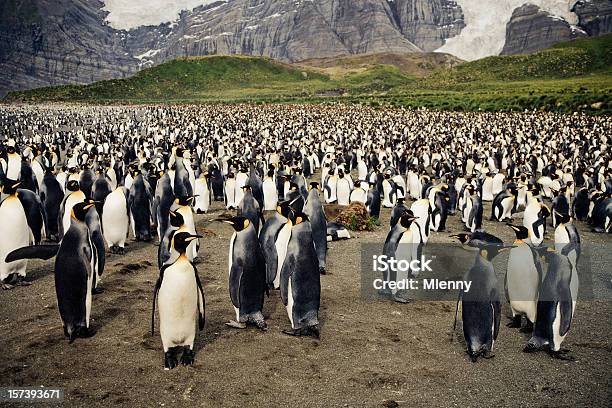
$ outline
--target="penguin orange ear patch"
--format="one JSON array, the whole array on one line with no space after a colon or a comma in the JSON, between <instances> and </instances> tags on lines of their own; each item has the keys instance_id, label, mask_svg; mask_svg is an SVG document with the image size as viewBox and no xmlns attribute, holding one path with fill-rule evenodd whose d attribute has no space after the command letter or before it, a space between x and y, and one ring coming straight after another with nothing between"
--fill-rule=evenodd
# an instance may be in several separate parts
<instances>
[{"instance_id":1,"label":"penguin orange ear patch","mask_svg":"<svg viewBox=\"0 0 612 408\"><path fill-rule=\"evenodd\" d=\"M296 220L296 225L297 225L301 224L303 220L302 217L297 217Z\"/></svg>"}]
</instances>

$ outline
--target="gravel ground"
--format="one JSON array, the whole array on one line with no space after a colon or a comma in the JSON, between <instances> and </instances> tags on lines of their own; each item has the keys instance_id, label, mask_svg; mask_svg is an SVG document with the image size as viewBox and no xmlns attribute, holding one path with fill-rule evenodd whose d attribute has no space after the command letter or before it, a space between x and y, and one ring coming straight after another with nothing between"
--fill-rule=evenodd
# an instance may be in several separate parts
<instances>
[{"instance_id":1,"label":"gravel ground","mask_svg":"<svg viewBox=\"0 0 612 408\"><path fill-rule=\"evenodd\" d=\"M438 407L521 406L525 407L606 406L610 404L612 350L610 318L612 304L609 300L579 301L575 319L563 345L571 350L575 363L551 359L546 353L526 354L520 352L527 339L526 335L505 327L505 316L495 348L496 358L472 364L466 356L460 330L452 337L454 302L415 302L405 305L380 301L363 301L360 292L360 252L363 243L384 243L390 211L382 211L381 225L373 232L354 233L354 239L329 244L328 265L329 275L322 277L321 311L321 339L287 337L280 332L290 326L278 292L272 292L263 309L270 329L266 332L230 329L223 324L234 316L227 285L227 251L232 230L228 225L211 221L222 213L221 204L216 202L211 213L197 217L199 233L204 233L198 270L203 280L206 299L206 328L196 340L196 365L164 372L162 348L158 330L152 337L150 331L152 292L157 275L155 245L131 242L125 256L109 255L102 284L106 292L94 297L92 316L97 335L90 339L79 339L71 345L64 338L55 298L52 261L31 263L28 272L33 286L0 292L0 342L4 356L0 362L0 386L51 386L65 389L65 405L91 407L117 405L133 407L154 406L280 406L335 407L417 406ZM610 264L600 262L592 274L602 298L610 298ZM446 233L434 233L431 242L451 242L450 233L462 230L458 216L450 218ZM582 241L610 247L610 236L592 234L581 224ZM485 229L511 242L511 229L485 220ZM508 304L504 304L504 315L509 314Z\"/></svg>"}]
</instances>

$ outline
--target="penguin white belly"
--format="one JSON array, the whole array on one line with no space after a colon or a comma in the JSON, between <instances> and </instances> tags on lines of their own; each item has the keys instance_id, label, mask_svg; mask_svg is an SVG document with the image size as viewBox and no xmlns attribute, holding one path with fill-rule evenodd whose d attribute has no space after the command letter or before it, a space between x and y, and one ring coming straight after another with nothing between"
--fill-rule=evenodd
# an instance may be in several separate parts
<instances>
[{"instance_id":1,"label":"penguin white belly","mask_svg":"<svg viewBox=\"0 0 612 408\"><path fill-rule=\"evenodd\" d=\"M365 163L366 162L360 161L358 163L358 179L361 180L365 180L367 176L367 167Z\"/></svg>"},{"instance_id":2,"label":"penguin white belly","mask_svg":"<svg viewBox=\"0 0 612 408\"><path fill-rule=\"evenodd\" d=\"M493 201L494 197L493 192L493 182L492 178L488 177L484 180L484 181L482 189L482 200L485 201Z\"/></svg>"},{"instance_id":3,"label":"penguin white belly","mask_svg":"<svg viewBox=\"0 0 612 408\"><path fill-rule=\"evenodd\" d=\"M11 252L16 249L30 245L30 229L28 228L27 219L22 205L17 197L7 197L0 205L0 221L2 224L2 233L0 236L0 280L4 280L11 274L15 273L25 277L27 266L27 260L23 260L7 263L5 261L6 256Z\"/></svg>"},{"instance_id":4,"label":"penguin white belly","mask_svg":"<svg viewBox=\"0 0 612 408\"><path fill-rule=\"evenodd\" d=\"M537 246L541 244L544 238L543 237L544 227L541 225L537 227L537 231L539 238L536 236L535 231L533 225L538 219L538 214L540 210L540 206L536 203L537 204L531 204L527 206L524 212L523 225L525 227L529 230L529 238L531 243Z\"/></svg>"},{"instance_id":5,"label":"penguin white belly","mask_svg":"<svg viewBox=\"0 0 612 408\"><path fill-rule=\"evenodd\" d=\"M411 173L410 175L409 173L409 184L410 196L413 200L417 200L421 198L420 196L422 187L417 175L415 173Z\"/></svg>"},{"instance_id":6,"label":"penguin white belly","mask_svg":"<svg viewBox=\"0 0 612 408\"><path fill-rule=\"evenodd\" d=\"M16 154L10 154L8 158L8 162L7 166L6 175L7 178L13 180L19 180L21 175L21 158Z\"/></svg>"},{"instance_id":7,"label":"penguin white belly","mask_svg":"<svg viewBox=\"0 0 612 408\"><path fill-rule=\"evenodd\" d=\"M64 212L62 220L63 228L64 233L66 233L70 226L70 220L72 207L76 204L84 201L85 197L84 193L80 191L70 193L70 196L66 199L64 207Z\"/></svg>"},{"instance_id":8,"label":"penguin white belly","mask_svg":"<svg viewBox=\"0 0 612 408\"><path fill-rule=\"evenodd\" d=\"M430 214L429 211L429 203L427 199L421 199L416 201L411 205L410 209L413 213L415 217L418 217L415 222L419 225L421 233L423 243L428 243L429 232L428 227Z\"/></svg>"},{"instance_id":9,"label":"penguin white belly","mask_svg":"<svg viewBox=\"0 0 612 408\"><path fill-rule=\"evenodd\" d=\"M281 229L276 240L275 245L277 253L278 262L277 263L277 271L276 276L273 282L275 290L280 287L280 277L283 264L286 257L287 249L290 237L291 237L291 226L287 222Z\"/></svg>"},{"instance_id":10,"label":"penguin white belly","mask_svg":"<svg viewBox=\"0 0 612 408\"><path fill-rule=\"evenodd\" d=\"M562 343L566 335L560 335L561 316L560 303L557 303L555 317L552 323L553 343L550 347L555 351L559 351Z\"/></svg>"},{"instance_id":11,"label":"penguin white belly","mask_svg":"<svg viewBox=\"0 0 612 408\"><path fill-rule=\"evenodd\" d=\"M235 180L233 179L228 179L225 184L226 206L227 209L236 207L235 186Z\"/></svg>"},{"instance_id":12,"label":"penguin white belly","mask_svg":"<svg viewBox=\"0 0 612 408\"><path fill-rule=\"evenodd\" d=\"M337 199L337 182L336 178L334 176L330 177L328 181L327 186L325 193L325 199L327 203L332 203L336 201Z\"/></svg>"},{"instance_id":13,"label":"penguin white belly","mask_svg":"<svg viewBox=\"0 0 612 408\"><path fill-rule=\"evenodd\" d=\"M291 324L294 329L296 328L294 324L293 315L293 308L294 302L292 290L292 281L293 275L291 275L288 280L287 304L286 308Z\"/></svg>"},{"instance_id":14,"label":"penguin white belly","mask_svg":"<svg viewBox=\"0 0 612 408\"><path fill-rule=\"evenodd\" d=\"M132 185L134 180L132 176L129 173L125 178L124 185L128 190L130 189ZM173 182L174 178L170 178L172 184Z\"/></svg>"},{"instance_id":15,"label":"penguin white belly","mask_svg":"<svg viewBox=\"0 0 612 408\"><path fill-rule=\"evenodd\" d=\"M117 189L108 195L104 203L102 218L103 233L108 246L118 246L124 248L129 226L129 220L125 195L121 189Z\"/></svg>"},{"instance_id":16,"label":"penguin white belly","mask_svg":"<svg viewBox=\"0 0 612 408\"><path fill-rule=\"evenodd\" d=\"M397 190L397 198L405 198L406 187L406 183L401 175L396 175L393 179L397 186L402 188Z\"/></svg>"},{"instance_id":17,"label":"penguin white belly","mask_svg":"<svg viewBox=\"0 0 612 408\"><path fill-rule=\"evenodd\" d=\"M275 210L278 203L278 193L275 184L273 180L269 178L264 181L262 186L264 198L264 211L271 211Z\"/></svg>"},{"instance_id":18,"label":"penguin white belly","mask_svg":"<svg viewBox=\"0 0 612 408\"><path fill-rule=\"evenodd\" d=\"M391 184L386 180L384 180L382 184L383 186L383 201L382 205L386 208L390 208L394 207L395 203L395 200L393 194L393 190Z\"/></svg>"},{"instance_id":19,"label":"penguin white belly","mask_svg":"<svg viewBox=\"0 0 612 408\"><path fill-rule=\"evenodd\" d=\"M535 323L540 279L532 257L531 251L527 245L523 244L518 247L511 250L508 261L507 278L507 287L509 300L513 315L523 314L533 323Z\"/></svg>"},{"instance_id":20,"label":"penguin white belly","mask_svg":"<svg viewBox=\"0 0 612 408\"><path fill-rule=\"evenodd\" d=\"M337 185L336 193L337 199L337 205L348 206L350 203L350 195L351 189L348 180L344 179L338 180Z\"/></svg>"},{"instance_id":21,"label":"penguin white belly","mask_svg":"<svg viewBox=\"0 0 612 408\"><path fill-rule=\"evenodd\" d=\"M164 277L158 295L158 304L160 323L160 330L164 351L177 346L189 346L193 348L196 330L196 322L198 310L198 291L193 270L190 263L185 259L178 261L164 271Z\"/></svg>"},{"instance_id":22,"label":"penguin white belly","mask_svg":"<svg viewBox=\"0 0 612 408\"><path fill-rule=\"evenodd\" d=\"M357 188L351 192L350 199L351 203L355 202L359 202L365 204L367 200L367 194L363 189L359 188Z\"/></svg>"},{"instance_id":23,"label":"penguin white belly","mask_svg":"<svg viewBox=\"0 0 612 408\"><path fill-rule=\"evenodd\" d=\"M498 173L498 174L494 176L492 184L492 192L493 196L495 196L501 192L503 190L504 176L502 173Z\"/></svg>"},{"instance_id":24,"label":"penguin white belly","mask_svg":"<svg viewBox=\"0 0 612 408\"><path fill-rule=\"evenodd\" d=\"M228 270L228 277L231 283L231 273L233 262L233 253L234 243L237 236L238 235L234 232L230 240L229 249ZM236 318L235 322L240 322L240 317L239 308L232 304L235 312ZM240 284L240 282L237 283ZM240 293L239 290L238 293Z\"/></svg>"},{"instance_id":25,"label":"penguin white belly","mask_svg":"<svg viewBox=\"0 0 612 408\"><path fill-rule=\"evenodd\" d=\"M192 235L196 235L195 223L191 207L186 206L182 206L177 210L183 217L184 221L184 225L186 228L186 232L188 232ZM198 255L199 240L193 240L188 246L186 252L189 260L193 261Z\"/></svg>"},{"instance_id":26,"label":"penguin white belly","mask_svg":"<svg viewBox=\"0 0 612 408\"><path fill-rule=\"evenodd\" d=\"M512 218L512 211L514 203L514 197L510 197L503 200L502 199L501 205L503 210L500 218L498 219L501 221Z\"/></svg>"},{"instance_id":27,"label":"penguin white belly","mask_svg":"<svg viewBox=\"0 0 612 408\"><path fill-rule=\"evenodd\" d=\"M195 210L205 213L208 211L210 200L210 191L208 187L207 179L198 178L193 185L195 185L194 194L196 195L194 204Z\"/></svg>"}]
</instances>

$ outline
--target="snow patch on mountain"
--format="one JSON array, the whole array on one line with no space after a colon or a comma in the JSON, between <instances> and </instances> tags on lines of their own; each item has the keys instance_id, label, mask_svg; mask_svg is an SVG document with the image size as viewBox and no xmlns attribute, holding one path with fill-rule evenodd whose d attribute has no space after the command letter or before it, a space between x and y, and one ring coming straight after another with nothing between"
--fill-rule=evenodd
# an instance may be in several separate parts
<instances>
[{"instance_id":1,"label":"snow patch on mountain","mask_svg":"<svg viewBox=\"0 0 612 408\"><path fill-rule=\"evenodd\" d=\"M466 26L458 36L448 39L445 45L435 51L449 53L465 60L474 60L494 55L499 55L504 46L506 35L506 25L510 19L514 10L526 3L531 3L552 14L566 20L571 24L576 24L577 18L575 14L570 11L572 7L576 2L575 0L456 0L462 8L464 13Z\"/></svg>"}]
</instances>

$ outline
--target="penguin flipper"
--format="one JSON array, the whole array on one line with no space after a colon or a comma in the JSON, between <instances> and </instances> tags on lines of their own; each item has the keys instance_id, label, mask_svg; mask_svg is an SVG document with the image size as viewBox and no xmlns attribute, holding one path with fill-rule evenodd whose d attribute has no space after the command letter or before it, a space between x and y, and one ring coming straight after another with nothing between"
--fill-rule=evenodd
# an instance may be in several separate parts
<instances>
[{"instance_id":1,"label":"penguin flipper","mask_svg":"<svg viewBox=\"0 0 612 408\"><path fill-rule=\"evenodd\" d=\"M199 314L198 315L198 327L200 331L204 329L205 321L205 299L203 290L200 278L197 270L194 265L194 271L197 287L199 292L198 309Z\"/></svg>"},{"instance_id":2,"label":"penguin flipper","mask_svg":"<svg viewBox=\"0 0 612 408\"><path fill-rule=\"evenodd\" d=\"M533 232L536 238L540 240L539 227L541 224L542 226L544 222L545 221L541 218L534 222L532 226Z\"/></svg>"},{"instance_id":3,"label":"penguin flipper","mask_svg":"<svg viewBox=\"0 0 612 408\"><path fill-rule=\"evenodd\" d=\"M498 336L501 318L501 303L499 299L497 292L497 288L493 290L494 294L493 301L492 300L492 305L494 313L493 332L493 339L496 340Z\"/></svg>"},{"instance_id":4,"label":"penguin flipper","mask_svg":"<svg viewBox=\"0 0 612 408\"><path fill-rule=\"evenodd\" d=\"M59 244L54 244L52 245L38 245L23 247L15 250L11 252L6 256L5 261L7 263L25 259L38 259L47 260L55 257L59 250L60 246Z\"/></svg>"},{"instance_id":5,"label":"penguin flipper","mask_svg":"<svg viewBox=\"0 0 612 408\"><path fill-rule=\"evenodd\" d=\"M152 318L151 321L151 334L154 335L155 317L156 301L158 292L162 284L164 272L168 265L165 265L160 269L160 273L155 286L153 296Z\"/></svg>"},{"instance_id":6,"label":"penguin flipper","mask_svg":"<svg viewBox=\"0 0 612 408\"><path fill-rule=\"evenodd\" d=\"M230 296L232 303L236 308L240 308L240 285L242 280L243 268L233 263L231 268L230 275L230 280L229 284L230 288Z\"/></svg>"}]
</instances>

